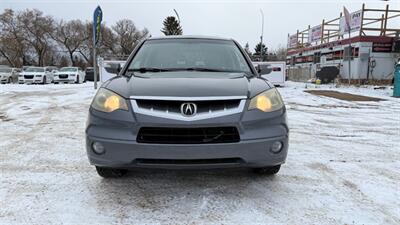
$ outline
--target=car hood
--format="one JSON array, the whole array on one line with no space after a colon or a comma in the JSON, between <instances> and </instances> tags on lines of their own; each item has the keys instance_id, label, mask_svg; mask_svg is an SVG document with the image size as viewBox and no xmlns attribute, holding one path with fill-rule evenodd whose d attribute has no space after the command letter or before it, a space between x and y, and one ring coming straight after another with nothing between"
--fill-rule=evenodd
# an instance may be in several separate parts
<instances>
[{"instance_id":1,"label":"car hood","mask_svg":"<svg viewBox=\"0 0 400 225\"><path fill-rule=\"evenodd\" d=\"M23 72L25 73L21 73L21 75L43 75L46 73L42 72Z\"/></svg>"},{"instance_id":2,"label":"car hood","mask_svg":"<svg viewBox=\"0 0 400 225\"><path fill-rule=\"evenodd\" d=\"M58 72L54 73L57 75L64 74L69 74L67 75L72 74L77 74L77 72Z\"/></svg>"},{"instance_id":3,"label":"car hood","mask_svg":"<svg viewBox=\"0 0 400 225\"><path fill-rule=\"evenodd\" d=\"M155 97L159 96L182 97L208 97L241 96L251 97L251 93L260 92L269 88L270 88L265 80L257 78L250 78L242 73L223 73L201 72L186 72L175 72L155 73L137 74L136 76L128 77L117 77L106 82L103 86L121 95L126 98L137 96L151 96Z\"/></svg>"}]
</instances>

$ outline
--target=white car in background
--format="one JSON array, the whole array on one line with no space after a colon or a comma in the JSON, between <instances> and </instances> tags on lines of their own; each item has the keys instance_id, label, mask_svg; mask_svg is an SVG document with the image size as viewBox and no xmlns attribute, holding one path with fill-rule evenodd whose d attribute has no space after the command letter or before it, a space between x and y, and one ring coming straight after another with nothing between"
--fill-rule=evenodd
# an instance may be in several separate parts
<instances>
[{"instance_id":1,"label":"white car in background","mask_svg":"<svg viewBox=\"0 0 400 225\"><path fill-rule=\"evenodd\" d=\"M63 67L55 74L54 81L55 84L60 83L82 83L86 81L85 76L85 72L83 71L78 67Z\"/></svg>"},{"instance_id":2,"label":"white car in background","mask_svg":"<svg viewBox=\"0 0 400 225\"><path fill-rule=\"evenodd\" d=\"M54 79L54 71L50 68L52 67L28 67L21 73L20 74L18 78L18 83L32 84L35 83L45 84L52 83Z\"/></svg>"},{"instance_id":3,"label":"white car in background","mask_svg":"<svg viewBox=\"0 0 400 225\"><path fill-rule=\"evenodd\" d=\"M19 75L21 71L22 70L18 68L4 67L0 67L0 83L4 84L5 83L13 83L17 81L18 79L18 75Z\"/></svg>"}]
</instances>

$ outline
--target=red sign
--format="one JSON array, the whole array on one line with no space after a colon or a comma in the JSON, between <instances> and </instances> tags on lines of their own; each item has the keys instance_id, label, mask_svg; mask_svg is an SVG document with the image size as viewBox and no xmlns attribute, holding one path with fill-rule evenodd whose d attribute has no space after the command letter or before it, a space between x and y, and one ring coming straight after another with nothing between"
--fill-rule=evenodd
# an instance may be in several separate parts
<instances>
[{"instance_id":1,"label":"red sign","mask_svg":"<svg viewBox=\"0 0 400 225\"><path fill-rule=\"evenodd\" d=\"M374 42L373 44L372 51L375 52L392 52L392 43L378 43Z\"/></svg>"}]
</instances>

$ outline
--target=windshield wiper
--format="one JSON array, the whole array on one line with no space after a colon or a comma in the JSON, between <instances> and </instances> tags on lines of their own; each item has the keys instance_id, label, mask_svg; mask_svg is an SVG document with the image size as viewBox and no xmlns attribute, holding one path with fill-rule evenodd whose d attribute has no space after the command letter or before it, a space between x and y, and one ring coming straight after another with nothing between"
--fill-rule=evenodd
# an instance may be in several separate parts
<instances>
[{"instance_id":1,"label":"windshield wiper","mask_svg":"<svg viewBox=\"0 0 400 225\"><path fill-rule=\"evenodd\" d=\"M209 72L213 72L232 73L243 73L247 74L247 73L243 71L227 70L216 69L210 68L198 67L178 68L165 68L147 67L140 67L142 68L128 69L127 72L132 72L132 74L127 74L130 75L134 75L133 71L134 72L138 72L142 73L151 72L162 72L181 71L190 71Z\"/></svg>"},{"instance_id":2,"label":"windshield wiper","mask_svg":"<svg viewBox=\"0 0 400 225\"><path fill-rule=\"evenodd\" d=\"M186 68L169 68L168 71L191 71L208 72L236 72L238 71L223 70L210 68L198 67L190 67Z\"/></svg>"},{"instance_id":3,"label":"windshield wiper","mask_svg":"<svg viewBox=\"0 0 400 225\"><path fill-rule=\"evenodd\" d=\"M143 67L139 68L133 69L128 69L127 72L138 72L142 73L151 72L165 72L170 70L168 69L159 68L151 67Z\"/></svg>"}]
</instances>

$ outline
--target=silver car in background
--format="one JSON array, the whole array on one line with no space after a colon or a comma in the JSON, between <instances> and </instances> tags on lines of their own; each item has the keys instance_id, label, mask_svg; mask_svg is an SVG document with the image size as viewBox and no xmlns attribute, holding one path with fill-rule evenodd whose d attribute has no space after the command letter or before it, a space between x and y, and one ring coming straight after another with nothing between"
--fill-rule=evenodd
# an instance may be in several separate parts
<instances>
[{"instance_id":1,"label":"silver car in background","mask_svg":"<svg viewBox=\"0 0 400 225\"><path fill-rule=\"evenodd\" d=\"M18 68L13 68L4 66L0 66L0 83L4 84L5 83L14 83L18 81L18 77L20 73L22 70Z\"/></svg>"},{"instance_id":2,"label":"silver car in background","mask_svg":"<svg viewBox=\"0 0 400 225\"><path fill-rule=\"evenodd\" d=\"M237 42L232 40L212 37L170 36L159 38L150 38L139 44L132 53L118 76L102 84L93 100L89 112L86 130L86 149L90 163L96 166L98 174L103 177L118 177L123 175L127 169L138 168L192 169L246 167L265 174L276 174L286 159L288 147L288 129L285 106L278 90L260 75L271 72L270 68L261 66L257 72L247 55Z\"/></svg>"}]
</instances>

